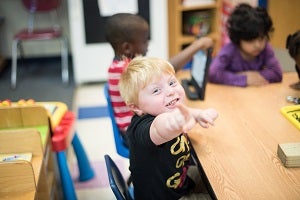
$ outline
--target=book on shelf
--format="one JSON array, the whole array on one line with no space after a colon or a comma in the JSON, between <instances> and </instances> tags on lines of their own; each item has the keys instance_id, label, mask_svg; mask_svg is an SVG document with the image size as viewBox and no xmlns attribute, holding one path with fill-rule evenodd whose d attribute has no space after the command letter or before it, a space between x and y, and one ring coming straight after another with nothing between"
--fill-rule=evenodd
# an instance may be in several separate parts
<instances>
[{"instance_id":1,"label":"book on shelf","mask_svg":"<svg viewBox=\"0 0 300 200\"><path fill-rule=\"evenodd\" d=\"M197 6L210 4L215 3L215 0L182 0L182 5L185 6Z\"/></svg>"},{"instance_id":2,"label":"book on shelf","mask_svg":"<svg viewBox=\"0 0 300 200\"><path fill-rule=\"evenodd\" d=\"M209 10L203 10L201 11L192 11L184 12L183 15L183 27L182 25L183 31L182 29L183 34L192 35L199 37L206 35L210 32L211 28L212 18L212 12Z\"/></svg>"},{"instance_id":3,"label":"book on shelf","mask_svg":"<svg viewBox=\"0 0 300 200\"><path fill-rule=\"evenodd\" d=\"M7 162L11 161L24 160L30 162L31 162L32 157L32 153L1 153L0 156L0 162Z\"/></svg>"}]
</instances>

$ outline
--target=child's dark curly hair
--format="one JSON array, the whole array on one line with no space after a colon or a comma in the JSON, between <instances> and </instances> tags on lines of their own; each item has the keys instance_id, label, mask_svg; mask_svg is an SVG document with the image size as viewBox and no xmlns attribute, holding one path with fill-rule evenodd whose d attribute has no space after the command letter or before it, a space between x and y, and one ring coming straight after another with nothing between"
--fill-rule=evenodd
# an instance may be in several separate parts
<instances>
[{"instance_id":1,"label":"child's dark curly hair","mask_svg":"<svg viewBox=\"0 0 300 200\"><path fill-rule=\"evenodd\" d=\"M260 7L253 7L246 3L242 3L237 6L233 11L230 16L227 22L227 29L229 37L234 44L239 45L241 40L250 41L257 38L267 36L268 40L270 37L270 33L274 31L273 23L271 18L265 9Z\"/></svg>"},{"instance_id":2,"label":"child's dark curly hair","mask_svg":"<svg viewBox=\"0 0 300 200\"><path fill-rule=\"evenodd\" d=\"M286 48L287 48L289 53L292 58L296 58L299 54L300 56L300 30L299 30L292 34L289 34L286 41Z\"/></svg>"}]
</instances>

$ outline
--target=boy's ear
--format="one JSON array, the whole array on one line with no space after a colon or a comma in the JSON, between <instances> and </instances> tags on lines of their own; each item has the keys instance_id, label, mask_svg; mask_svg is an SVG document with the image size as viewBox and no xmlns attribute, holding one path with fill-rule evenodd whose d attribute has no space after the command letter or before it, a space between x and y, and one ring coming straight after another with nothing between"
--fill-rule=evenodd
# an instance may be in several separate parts
<instances>
[{"instance_id":1,"label":"boy's ear","mask_svg":"<svg viewBox=\"0 0 300 200\"><path fill-rule=\"evenodd\" d=\"M125 55L127 56L132 54L132 47L131 43L127 42L123 42L122 45L122 49Z\"/></svg>"},{"instance_id":2,"label":"boy's ear","mask_svg":"<svg viewBox=\"0 0 300 200\"><path fill-rule=\"evenodd\" d=\"M139 108L139 107L134 104L131 104L127 106L129 107L129 108L138 115L140 116L144 114L142 110L140 109Z\"/></svg>"}]
</instances>

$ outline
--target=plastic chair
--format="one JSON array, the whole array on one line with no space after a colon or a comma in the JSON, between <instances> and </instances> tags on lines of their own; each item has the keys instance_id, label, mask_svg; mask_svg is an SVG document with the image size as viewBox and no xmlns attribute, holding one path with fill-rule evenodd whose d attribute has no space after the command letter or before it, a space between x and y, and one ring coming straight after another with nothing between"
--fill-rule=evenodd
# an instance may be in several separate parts
<instances>
[{"instance_id":1,"label":"plastic chair","mask_svg":"<svg viewBox=\"0 0 300 200\"><path fill-rule=\"evenodd\" d=\"M125 144L121 135L121 133L116 123L115 116L114 118L114 113L112 105L111 100L108 89L108 85L107 82L104 86L104 94L107 101L107 105L111 121L113 130L114 138L116 149L118 154L126 158L129 158L129 150L127 146Z\"/></svg>"},{"instance_id":2,"label":"plastic chair","mask_svg":"<svg viewBox=\"0 0 300 200\"><path fill-rule=\"evenodd\" d=\"M115 163L111 158L109 155L104 155L106 165L108 176L110 186L117 200L132 200L134 199L133 194L133 187L129 187L126 183L119 169Z\"/></svg>"},{"instance_id":3,"label":"plastic chair","mask_svg":"<svg viewBox=\"0 0 300 200\"><path fill-rule=\"evenodd\" d=\"M75 153L79 170L79 181L86 181L92 179L94 176L94 172L91 166L87 155L82 144L81 143L79 138L76 132L74 132L74 125L76 118L74 113L70 111L67 111L62 118L59 124L51 131L53 132L52 137L52 149L56 154L57 161L60 177L61 183L64 199L71 200L76 200L77 198L76 193L71 174L70 173L68 164L67 159L66 151L69 147L71 143Z\"/></svg>"},{"instance_id":4,"label":"plastic chair","mask_svg":"<svg viewBox=\"0 0 300 200\"><path fill-rule=\"evenodd\" d=\"M63 83L67 84L69 81L68 58L68 43L67 38L63 36L63 31L58 22L57 8L61 5L61 0L21 0L24 7L29 13L28 22L28 26L24 29L17 33L14 37L12 45L12 61L11 82L11 86L14 90L16 88L17 76L17 68L18 50L20 50L21 57L23 57L24 53L22 45L22 41L32 41L53 40L55 39L60 40L61 45L62 79ZM52 27L43 28L39 28L35 26L34 20L37 13L49 14L51 18L53 25Z\"/></svg>"}]
</instances>

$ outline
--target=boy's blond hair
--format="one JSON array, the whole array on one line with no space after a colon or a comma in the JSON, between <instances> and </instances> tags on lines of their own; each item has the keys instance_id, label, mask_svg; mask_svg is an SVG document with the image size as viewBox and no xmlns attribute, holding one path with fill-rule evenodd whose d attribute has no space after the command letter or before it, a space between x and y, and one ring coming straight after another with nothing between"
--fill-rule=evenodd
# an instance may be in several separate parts
<instances>
[{"instance_id":1,"label":"boy's blond hair","mask_svg":"<svg viewBox=\"0 0 300 200\"><path fill-rule=\"evenodd\" d=\"M138 105L138 95L139 91L145 87L150 83L156 79L161 77L162 74L170 74L175 75L175 71L173 66L167 61L163 59L151 57L135 57L129 64L126 70L122 73L121 78L119 84L119 88L121 96L127 105L133 104Z\"/></svg>"}]
</instances>

